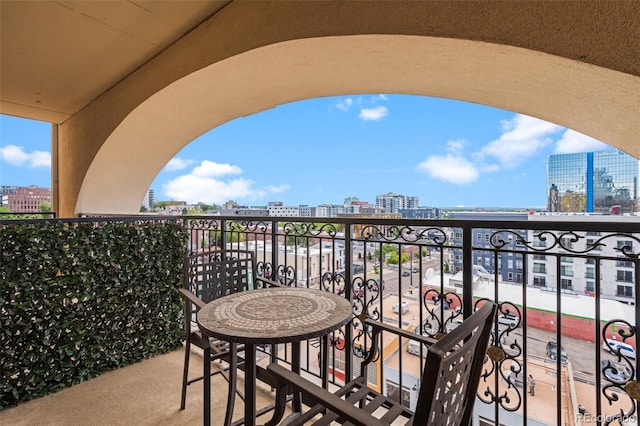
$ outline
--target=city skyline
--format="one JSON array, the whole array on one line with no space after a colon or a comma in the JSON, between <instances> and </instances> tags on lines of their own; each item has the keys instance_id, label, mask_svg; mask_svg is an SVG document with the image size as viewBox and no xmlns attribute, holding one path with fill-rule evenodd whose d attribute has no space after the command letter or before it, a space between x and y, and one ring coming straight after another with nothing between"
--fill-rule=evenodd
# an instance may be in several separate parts
<instances>
[{"instance_id":1,"label":"city skyline","mask_svg":"<svg viewBox=\"0 0 640 426\"><path fill-rule=\"evenodd\" d=\"M611 148L607 145L572 130L524 115L485 106L451 100L417 96L377 94L319 98L283 105L226 123L204 134L185 147L170 160L151 184L157 199L218 204L231 200L243 205L265 205L271 201L280 201L287 205L341 204L349 196L375 204L376 195L389 192L418 197L421 206L448 207L544 207L546 203L546 161L550 154L596 151ZM0 115L0 185L50 186L50 124Z\"/></svg>"}]
</instances>

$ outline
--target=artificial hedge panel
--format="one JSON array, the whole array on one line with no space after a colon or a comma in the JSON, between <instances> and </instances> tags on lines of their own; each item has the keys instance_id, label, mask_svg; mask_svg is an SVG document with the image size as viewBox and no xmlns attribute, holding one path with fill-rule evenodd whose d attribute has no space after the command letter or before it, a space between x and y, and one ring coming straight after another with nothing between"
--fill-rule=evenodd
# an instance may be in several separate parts
<instances>
[{"instance_id":1,"label":"artificial hedge panel","mask_svg":"<svg viewBox=\"0 0 640 426\"><path fill-rule=\"evenodd\" d=\"M0 373L0 409L57 391L114 369L178 348L184 336L182 302L176 289L181 285L183 261L187 245L186 233L179 223L168 221L103 221L1 223L0 228Z\"/></svg>"}]
</instances>

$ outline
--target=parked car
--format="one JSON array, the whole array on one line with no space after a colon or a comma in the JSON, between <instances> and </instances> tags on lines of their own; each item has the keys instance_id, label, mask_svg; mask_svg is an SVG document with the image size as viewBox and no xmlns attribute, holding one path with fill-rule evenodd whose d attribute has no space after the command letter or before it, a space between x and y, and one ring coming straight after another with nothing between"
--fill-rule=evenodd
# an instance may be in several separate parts
<instances>
[{"instance_id":1,"label":"parked car","mask_svg":"<svg viewBox=\"0 0 640 426\"><path fill-rule=\"evenodd\" d=\"M397 303L392 306L392 310L397 313L400 313L401 309L403 314L407 313L409 309L409 306L407 302L401 302L401 304L399 303Z\"/></svg>"},{"instance_id":2,"label":"parked car","mask_svg":"<svg viewBox=\"0 0 640 426\"><path fill-rule=\"evenodd\" d=\"M519 318L517 315L513 314L504 314L498 316L498 323L501 324L509 326L511 328L515 328L519 323Z\"/></svg>"},{"instance_id":3,"label":"parked car","mask_svg":"<svg viewBox=\"0 0 640 426\"><path fill-rule=\"evenodd\" d=\"M626 343L611 339L605 339L605 342L603 342L602 347L605 351L612 353L612 354L625 356L627 358L635 360L636 358L636 352L634 348L630 345Z\"/></svg>"},{"instance_id":4,"label":"parked car","mask_svg":"<svg viewBox=\"0 0 640 426\"><path fill-rule=\"evenodd\" d=\"M625 382L633 376L632 371L630 367L626 365L609 360L601 360L601 370L604 376L612 382L617 383L621 383Z\"/></svg>"},{"instance_id":5,"label":"parked car","mask_svg":"<svg viewBox=\"0 0 640 426\"><path fill-rule=\"evenodd\" d=\"M380 281L381 281L379 278L375 278L375 282L371 287L373 291L378 291L380 285ZM385 286L384 280L382 280L382 289L384 290Z\"/></svg>"},{"instance_id":6,"label":"parked car","mask_svg":"<svg viewBox=\"0 0 640 426\"><path fill-rule=\"evenodd\" d=\"M558 346L556 342L548 341L546 347L546 354L550 359L555 361L557 358L557 346ZM568 356L564 349L565 348L560 347L560 360L562 364L566 364L568 361Z\"/></svg>"},{"instance_id":7,"label":"parked car","mask_svg":"<svg viewBox=\"0 0 640 426\"><path fill-rule=\"evenodd\" d=\"M402 272L402 275L403 277L410 276L410 272L405 270L405 271Z\"/></svg>"}]
</instances>

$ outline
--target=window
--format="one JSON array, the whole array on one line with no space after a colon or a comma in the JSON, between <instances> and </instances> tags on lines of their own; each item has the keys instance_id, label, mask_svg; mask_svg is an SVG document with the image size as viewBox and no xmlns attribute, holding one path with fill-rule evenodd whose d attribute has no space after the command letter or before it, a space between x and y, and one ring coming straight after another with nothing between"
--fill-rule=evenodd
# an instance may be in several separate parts
<instances>
[{"instance_id":1,"label":"window","mask_svg":"<svg viewBox=\"0 0 640 426\"><path fill-rule=\"evenodd\" d=\"M539 236L540 235L535 235L534 238L533 246L536 247L546 247L546 241L541 240Z\"/></svg>"},{"instance_id":2,"label":"window","mask_svg":"<svg viewBox=\"0 0 640 426\"><path fill-rule=\"evenodd\" d=\"M596 259L594 258L587 258L586 260L586 264L591 265L595 265L596 263Z\"/></svg>"},{"instance_id":3,"label":"window","mask_svg":"<svg viewBox=\"0 0 640 426\"><path fill-rule=\"evenodd\" d=\"M462 232L456 231L454 235L454 239L459 240L463 239L462 238Z\"/></svg>"},{"instance_id":4,"label":"window","mask_svg":"<svg viewBox=\"0 0 640 426\"><path fill-rule=\"evenodd\" d=\"M594 279L595 277L595 268L593 267L587 267L586 269L585 278L589 278Z\"/></svg>"},{"instance_id":5,"label":"window","mask_svg":"<svg viewBox=\"0 0 640 426\"><path fill-rule=\"evenodd\" d=\"M517 259L515 263L515 270L520 271L524 270L523 269L523 261L521 259Z\"/></svg>"},{"instance_id":6,"label":"window","mask_svg":"<svg viewBox=\"0 0 640 426\"><path fill-rule=\"evenodd\" d=\"M387 381L387 396L391 399L397 402L400 402L399 388L398 384L391 381ZM406 408L410 408L410 391L408 387L403 386L402 395L402 405Z\"/></svg>"},{"instance_id":7,"label":"window","mask_svg":"<svg viewBox=\"0 0 640 426\"><path fill-rule=\"evenodd\" d=\"M587 251L600 251L601 249L600 245L601 243L598 245L594 245L596 244L594 239L587 239L586 245Z\"/></svg>"},{"instance_id":8,"label":"window","mask_svg":"<svg viewBox=\"0 0 640 426\"><path fill-rule=\"evenodd\" d=\"M589 292L594 292L595 290L595 285L594 281L586 281L586 285L585 290Z\"/></svg>"},{"instance_id":9,"label":"window","mask_svg":"<svg viewBox=\"0 0 640 426\"><path fill-rule=\"evenodd\" d=\"M546 287L546 277L542 276L534 276L533 283L534 286Z\"/></svg>"},{"instance_id":10,"label":"window","mask_svg":"<svg viewBox=\"0 0 640 426\"><path fill-rule=\"evenodd\" d=\"M489 234L485 234L485 242L489 242L490 240L490 236Z\"/></svg>"},{"instance_id":11,"label":"window","mask_svg":"<svg viewBox=\"0 0 640 426\"><path fill-rule=\"evenodd\" d=\"M547 256L539 254L534 254L533 256L533 260L545 261Z\"/></svg>"},{"instance_id":12,"label":"window","mask_svg":"<svg viewBox=\"0 0 640 426\"><path fill-rule=\"evenodd\" d=\"M572 277L573 275L572 265L561 265L560 269L562 277L563 276L568 276Z\"/></svg>"},{"instance_id":13,"label":"window","mask_svg":"<svg viewBox=\"0 0 640 426\"><path fill-rule=\"evenodd\" d=\"M484 264L488 266L491 264L491 259L490 257L486 257L485 259L484 257Z\"/></svg>"},{"instance_id":14,"label":"window","mask_svg":"<svg viewBox=\"0 0 640 426\"><path fill-rule=\"evenodd\" d=\"M573 263L573 258L571 257L566 256L562 256L561 258L561 262L569 263Z\"/></svg>"},{"instance_id":15,"label":"window","mask_svg":"<svg viewBox=\"0 0 640 426\"><path fill-rule=\"evenodd\" d=\"M633 261L627 260L617 260L616 262L616 266L619 267L624 267L633 268L634 266Z\"/></svg>"},{"instance_id":16,"label":"window","mask_svg":"<svg viewBox=\"0 0 640 426\"><path fill-rule=\"evenodd\" d=\"M561 279L561 288L564 289L572 289L572 280L570 279L563 279L565 278Z\"/></svg>"},{"instance_id":17,"label":"window","mask_svg":"<svg viewBox=\"0 0 640 426\"><path fill-rule=\"evenodd\" d=\"M618 240L617 243L617 248L619 249L623 249L623 248L628 252L633 252L633 242L630 240Z\"/></svg>"},{"instance_id":18,"label":"window","mask_svg":"<svg viewBox=\"0 0 640 426\"><path fill-rule=\"evenodd\" d=\"M533 266L533 272L536 273L546 273L546 264L534 263Z\"/></svg>"},{"instance_id":19,"label":"window","mask_svg":"<svg viewBox=\"0 0 640 426\"><path fill-rule=\"evenodd\" d=\"M633 271L619 270L617 270L617 274L616 281L629 282L629 283L633 282Z\"/></svg>"},{"instance_id":20,"label":"window","mask_svg":"<svg viewBox=\"0 0 640 426\"><path fill-rule=\"evenodd\" d=\"M330 364L330 365L334 370L338 371L342 371L344 372L346 367L345 364L345 355L344 351L340 350L337 350L333 351L329 351L335 356L330 356L329 360Z\"/></svg>"},{"instance_id":21,"label":"window","mask_svg":"<svg viewBox=\"0 0 640 426\"><path fill-rule=\"evenodd\" d=\"M477 242L481 242L482 240L482 236L479 232L478 234L477 232L476 237Z\"/></svg>"},{"instance_id":22,"label":"window","mask_svg":"<svg viewBox=\"0 0 640 426\"><path fill-rule=\"evenodd\" d=\"M619 285L617 287L616 296L623 297L633 297L633 287L629 286Z\"/></svg>"},{"instance_id":23,"label":"window","mask_svg":"<svg viewBox=\"0 0 640 426\"><path fill-rule=\"evenodd\" d=\"M513 259L508 259L507 264L508 262L508 269L513 269L514 266Z\"/></svg>"},{"instance_id":24,"label":"window","mask_svg":"<svg viewBox=\"0 0 640 426\"><path fill-rule=\"evenodd\" d=\"M509 281L513 281L513 273L509 272L507 276L507 280Z\"/></svg>"},{"instance_id":25,"label":"window","mask_svg":"<svg viewBox=\"0 0 640 426\"><path fill-rule=\"evenodd\" d=\"M569 237L564 237L566 238L561 238L561 240L560 242L562 247L569 249L573 248L573 239Z\"/></svg>"}]
</instances>

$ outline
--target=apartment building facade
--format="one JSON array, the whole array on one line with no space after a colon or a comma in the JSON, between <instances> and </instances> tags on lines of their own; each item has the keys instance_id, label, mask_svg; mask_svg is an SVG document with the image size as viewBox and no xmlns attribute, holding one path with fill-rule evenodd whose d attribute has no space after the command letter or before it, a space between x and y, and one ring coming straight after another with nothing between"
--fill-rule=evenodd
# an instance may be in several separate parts
<instances>
[{"instance_id":1,"label":"apartment building facade","mask_svg":"<svg viewBox=\"0 0 640 426\"><path fill-rule=\"evenodd\" d=\"M16 213L28 213L39 212L42 204L47 203L51 204L52 201L51 188L44 188L33 185L28 187L2 186L1 205L9 209L9 211Z\"/></svg>"}]
</instances>

